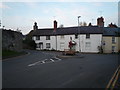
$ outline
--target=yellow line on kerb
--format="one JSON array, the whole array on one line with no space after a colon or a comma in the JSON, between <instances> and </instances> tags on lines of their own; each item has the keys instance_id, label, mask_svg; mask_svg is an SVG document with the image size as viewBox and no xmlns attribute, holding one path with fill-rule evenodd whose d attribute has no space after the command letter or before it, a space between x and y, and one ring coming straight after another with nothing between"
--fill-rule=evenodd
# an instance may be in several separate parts
<instances>
[{"instance_id":1,"label":"yellow line on kerb","mask_svg":"<svg viewBox=\"0 0 120 90\"><path fill-rule=\"evenodd\" d=\"M109 82L106 88L106 90L108 90L110 88L112 88L110 90L113 90L114 86L115 86L116 82L118 79L119 72L120 64L117 69ZM111 85L113 87L110 87ZM116 76L116 74L117 74L117 75ZM113 82L113 83L112 84L112 82Z\"/></svg>"},{"instance_id":2,"label":"yellow line on kerb","mask_svg":"<svg viewBox=\"0 0 120 90\"><path fill-rule=\"evenodd\" d=\"M113 90L118 79L119 72L118 72L114 81L111 87L111 90Z\"/></svg>"}]
</instances>

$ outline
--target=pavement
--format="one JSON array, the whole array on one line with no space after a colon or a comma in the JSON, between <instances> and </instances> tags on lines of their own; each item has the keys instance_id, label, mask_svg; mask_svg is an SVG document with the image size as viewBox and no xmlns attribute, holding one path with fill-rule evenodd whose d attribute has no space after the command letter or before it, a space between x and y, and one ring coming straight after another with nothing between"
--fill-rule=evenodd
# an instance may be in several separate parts
<instances>
[{"instance_id":1,"label":"pavement","mask_svg":"<svg viewBox=\"0 0 120 90\"><path fill-rule=\"evenodd\" d=\"M109 82L109 81L113 75L116 70L118 66L118 55L116 54L82 54L83 58L79 57L70 57L66 58L56 57L61 55L61 52L42 51L28 50L26 51L30 53L30 54L19 57L7 59L2 62L2 80L3 78L2 83L3 88L105 88Z\"/></svg>"}]
</instances>

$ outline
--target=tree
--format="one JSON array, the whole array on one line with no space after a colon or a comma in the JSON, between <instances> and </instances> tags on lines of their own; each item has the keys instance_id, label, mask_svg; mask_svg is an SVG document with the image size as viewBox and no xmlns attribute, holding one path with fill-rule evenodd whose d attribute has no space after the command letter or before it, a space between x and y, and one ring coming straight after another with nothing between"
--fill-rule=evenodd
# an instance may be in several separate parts
<instances>
[{"instance_id":1,"label":"tree","mask_svg":"<svg viewBox=\"0 0 120 90\"><path fill-rule=\"evenodd\" d=\"M80 22L79 25L82 26L82 22Z\"/></svg>"},{"instance_id":2,"label":"tree","mask_svg":"<svg viewBox=\"0 0 120 90\"><path fill-rule=\"evenodd\" d=\"M91 22L90 24L89 22L88 26L92 26Z\"/></svg>"},{"instance_id":3,"label":"tree","mask_svg":"<svg viewBox=\"0 0 120 90\"><path fill-rule=\"evenodd\" d=\"M22 48L29 49L36 49L36 44L34 40L32 40L33 33L34 31L33 30L29 32L26 36L25 40L23 40L24 47Z\"/></svg>"},{"instance_id":4,"label":"tree","mask_svg":"<svg viewBox=\"0 0 120 90\"><path fill-rule=\"evenodd\" d=\"M26 39L24 40L23 41L24 47L22 48L29 49L36 49L36 44L34 40Z\"/></svg>"},{"instance_id":5,"label":"tree","mask_svg":"<svg viewBox=\"0 0 120 90\"><path fill-rule=\"evenodd\" d=\"M87 24L84 20L84 22L80 22L80 26L87 26Z\"/></svg>"},{"instance_id":6,"label":"tree","mask_svg":"<svg viewBox=\"0 0 120 90\"><path fill-rule=\"evenodd\" d=\"M18 27L16 30L16 31L20 33L21 33L21 29L20 31Z\"/></svg>"},{"instance_id":7,"label":"tree","mask_svg":"<svg viewBox=\"0 0 120 90\"><path fill-rule=\"evenodd\" d=\"M87 26L87 23L85 22L83 22L83 26Z\"/></svg>"},{"instance_id":8,"label":"tree","mask_svg":"<svg viewBox=\"0 0 120 90\"><path fill-rule=\"evenodd\" d=\"M58 27L63 28L65 26L62 24Z\"/></svg>"}]
</instances>

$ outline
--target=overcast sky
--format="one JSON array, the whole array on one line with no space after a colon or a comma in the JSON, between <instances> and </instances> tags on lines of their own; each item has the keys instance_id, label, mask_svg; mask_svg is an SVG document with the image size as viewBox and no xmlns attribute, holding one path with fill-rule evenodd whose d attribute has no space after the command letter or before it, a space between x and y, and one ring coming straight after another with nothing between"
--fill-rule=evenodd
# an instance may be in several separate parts
<instances>
[{"instance_id":1,"label":"overcast sky","mask_svg":"<svg viewBox=\"0 0 120 90\"><path fill-rule=\"evenodd\" d=\"M77 26L78 24L77 20L78 20L77 16L81 16L80 21L84 21L88 23L87 24L91 22L91 23L95 25L98 23L96 22L98 17L103 16L105 20L105 26L106 26L112 22L118 25L118 2L2 2L4 3L0 3L0 9L2 9L2 17L0 17L0 20L2 20L2 25L3 25L8 29L12 29L16 30L17 28L21 29L23 34L27 34L29 31L33 29L33 25L35 21L38 23L38 27L41 28L52 28L53 26L53 20L56 19L58 23L58 26L63 23L64 27L68 27Z\"/></svg>"}]
</instances>

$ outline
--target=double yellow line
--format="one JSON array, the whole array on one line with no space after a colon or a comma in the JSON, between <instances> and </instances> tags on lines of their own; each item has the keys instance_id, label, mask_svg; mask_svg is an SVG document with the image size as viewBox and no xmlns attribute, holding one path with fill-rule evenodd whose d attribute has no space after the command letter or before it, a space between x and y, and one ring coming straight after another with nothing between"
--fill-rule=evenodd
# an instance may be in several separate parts
<instances>
[{"instance_id":1,"label":"double yellow line","mask_svg":"<svg viewBox=\"0 0 120 90\"><path fill-rule=\"evenodd\" d=\"M120 74L120 64L117 69L109 82L106 88L106 90L113 90L115 87L116 83L118 79L118 77Z\"/></svg>"}]
</instances>

